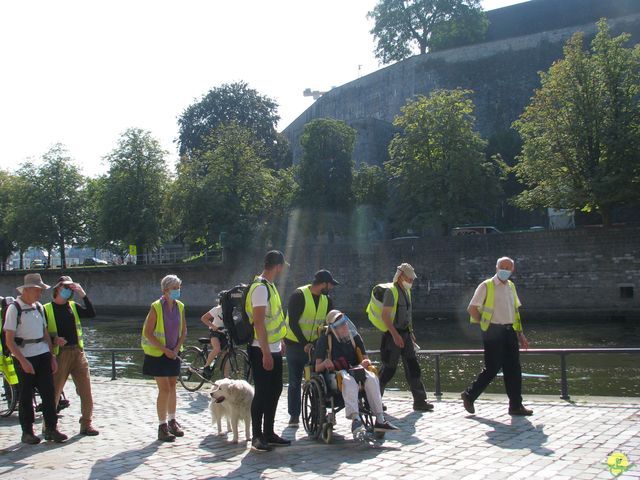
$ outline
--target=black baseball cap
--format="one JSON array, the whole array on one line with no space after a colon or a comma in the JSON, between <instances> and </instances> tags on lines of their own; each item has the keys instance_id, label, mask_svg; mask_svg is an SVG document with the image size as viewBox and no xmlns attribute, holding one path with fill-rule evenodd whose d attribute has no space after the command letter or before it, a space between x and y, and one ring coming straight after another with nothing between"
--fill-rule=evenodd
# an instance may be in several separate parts
<instances>
[{"instance_id":1,"label":"black baseball cap","mask_svg":"<svg viewBox=\"0 0 640 480\"><path fill-rule=\"evenodd\" d=\"M284 255L281 251L275 250L270 250L265 256L264 260L264 264L265 268L271 268L278 265L284 265L289 266L289 263L285 259Z\"/></svg>"},{"instance_id":2,"label":"black baseball cap","mask_svg":"<svg viewBox=\"0 0 640 480\"><path fill-rule=\"evenodd\" d=\"M330 283L335 286L339 285L339 282L333 278L332 274L327 270L323 269L315 272L314 284L326 283Z\"/></svg>"}]
</instances>

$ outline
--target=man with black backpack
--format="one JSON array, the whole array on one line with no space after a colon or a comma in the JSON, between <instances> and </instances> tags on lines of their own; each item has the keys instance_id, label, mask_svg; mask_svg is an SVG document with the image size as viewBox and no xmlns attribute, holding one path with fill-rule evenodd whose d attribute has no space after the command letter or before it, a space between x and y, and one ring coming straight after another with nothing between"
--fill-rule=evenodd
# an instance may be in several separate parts
<instances>
[{"instance_id":1,"label":"man with black backpack","mask_svg":"<svg viewBox=\"0 0 640 480\"><path fill-rule=\"evenodd\" d=\"M397 267L392 283L380 284L374 287L367 310L368 317L372 324L383 332L381 343L381 353L382 367L380 371L380 387L383 394L386 385L393 377L400 359L402 358L407 382L410 387L413 398L413 410L418 411L430 411L434 409L433 404L426 402L426 391L421 380L421 370L416 357L415 338L413 333L411 288L416 275L412 266L407 263L403 263Z\"/></svg>"},{"instance_id":2,"label":"man with black backpack","mask_svg":"<svg viewBox=\"0 0 640 480\"><path fill-rule=\"evenodd\" d=\"M43 290L51 288L43 282L39 273L25 274L23 285L17 288L21 295L8 307L3 328L6 335L6 343L16 360L16 369L19 380L19 418L22 429L21 442L29 444L37 444L42 440L33 433L33 425L35 418L33 403L34 389L37 388L41 396L43 415L46 427L43 438L60 443L66 441L68 437L57 430L58 417L56 410L53 376L58 368L50 336L48 332L43 307L39 301Z\"/></svg>"},{"instance_id":3,"label":"man with black backpack","mask_svg":"<svg viewBox=\"0 0 640 480\"><path fill-rule=\"evenodd\" d=\"M263 272L253 280L246 293L245 306L246 314L254 329L253 340L249 349L249 355L255 386L255 394L251 405L252 423L252 450L259 452L271 451L273 446L283 446L290 445L290 441L282 438L274 432L275 415L279 398L283 389L282 348L281 344L287 332L280 296L273 282L282 272L286 264L284 256L280 251L272 250L265 255Z\"/></svg>"}]
</instances>

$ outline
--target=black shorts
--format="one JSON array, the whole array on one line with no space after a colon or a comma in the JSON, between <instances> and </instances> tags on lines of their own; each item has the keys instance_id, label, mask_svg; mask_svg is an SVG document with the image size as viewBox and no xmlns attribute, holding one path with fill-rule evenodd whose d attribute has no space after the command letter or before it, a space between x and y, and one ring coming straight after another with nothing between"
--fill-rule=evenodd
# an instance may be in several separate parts
<instances>
[{"instance_id":1,"label":"black shorts","mask_svg":"<svg viewBox=\"0 0 640 480\"><path fill-rule=\"evenodd\" d=\"M156 357L145 354L142 371L142 374L155 377L175 377L179 376L180 370L180 358L171 359L164 355Z\"/></svg>"},{"instance_id":2,"label":"black shorts","mask_svg":"<svg viewBox=\"0 0 640 480\"><path fill-rule=\"evenodd\" d=\"M210 330L210 338L216 338L219 340L220 344L221 350L224 350L228 345L228 341L227 336L224 332L212 330Z\"/></svg>"}]
</instances>

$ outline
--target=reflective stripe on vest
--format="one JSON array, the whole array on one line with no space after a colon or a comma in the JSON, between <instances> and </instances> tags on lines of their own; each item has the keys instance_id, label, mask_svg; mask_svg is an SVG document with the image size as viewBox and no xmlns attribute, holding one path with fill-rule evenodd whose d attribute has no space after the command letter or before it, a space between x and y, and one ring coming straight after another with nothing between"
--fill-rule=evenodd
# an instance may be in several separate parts
<instances>
[{"instance_id":1,"label":"reflective stripe on vest","mask_svg":"<svg viewBox=\"0 0 640 480\"><path fill-rule=\"evenodd\" d=\"M163 347L166 345L166 339L165 334L163 313L161 300L157 300L151 304L156 314L156 324L153 334ZM141 345L145 354L156 357L164 355L161 349L151 344L145 335L145 327L149 317L147 316L144 323L142 332ZM184 304L176 299L175 301L178 306L180 315L179 336L181 336L184 326ZM180 350L182 351L183 347L181 346Z\"/></svg>"},{"instance_id":2,"label":"reflective stripe on vest","mask_svg":"<svg viewBox=\"0 0 640 480\"><path fill-rule=\"evenodd\" d=\"M302 341L313 342L318 338L318 327L324 325L328 310L328 297L322 294L320 295L317 308L311 290L311 284L297 288L304 294L304 309L299 319L299 325L305 339L298 339L290 327L289 315L287 314L285 321L287 329L286 338L295 342L301 343Z\"/></svg>"},{"instance_id":3,"label":"reflective stripe on vest","mask_svg":"<svg viewBox=\"0 0 640 480\"><path fill-rule=\"evenodd\" d=\"M386 290L391 290L393 296L394 302L391 313L390 319L393 324L395 320L398 304L398 294L399 296L398 287L393 283L387 283L383 284L378 284L372 289L370 301L367 307L366 312L371 323L382 332L387 332L389 329L382 318L383 302L377 299L374 294L376 288ZM408 301L411 302L411 291L407 292Z\"/></svg>"},{"instance_id":4,"label":"reflective stripe on vest","mask_svg":"<svg viewBox=\"0 0 640 480\"><path fill-rule=\"evenodd\" d=\"M253 313L253 307L251 299L254 290L260 285L265 285L269 292L268 308L265 309L265 318L264 322L267 335L267 343L272 344L278 342L286 336L287 328L280 298L277 289L270 282L263 282L256 277L250 287L246 298L245 307L250 323L254 324ZM254 340L258 339L257 332L254 325Z\"/></svg>"},{"instance_id":5,"label":"reflective stripe on vest","mask_svg":"<svg viewBox=\"0 0 640 480\"><path fill-rule=\"evenodd\" d=\"M46 314L47 324L47 328L52 338L52 341L54 345L54 354L58 356L60 348L53 342L53 338L57 336L57 325L53 308L52 301L44 305L44 309ZM81 324L75 301L69 301L68 303L74 316L76 331L78 339L78 346L82 349L84 349L83 336Z\"/></svg>"},{"instance_id":6,"label":"reflective stripe on vest","mask_svg":"<svg viewBox=\"0 0 640 480\"><path fill-rule=\"evenodd\" d=\"M479 307L478 309L481 315L481 319L480 322L476 321L473 317L470 317L470 322L475 324L479 323L483 332L488 330L494 312L495 298L495 286L492 278L484 281L486 288L486 296L483 306ZM518 307L516 305L516 301L517 297L516 288L513 282L509 280L508 284L512 291L515 311L514 314L514 318L513 329L518 332L522 331L521 319Z\"/></svg>"}]
</instances>

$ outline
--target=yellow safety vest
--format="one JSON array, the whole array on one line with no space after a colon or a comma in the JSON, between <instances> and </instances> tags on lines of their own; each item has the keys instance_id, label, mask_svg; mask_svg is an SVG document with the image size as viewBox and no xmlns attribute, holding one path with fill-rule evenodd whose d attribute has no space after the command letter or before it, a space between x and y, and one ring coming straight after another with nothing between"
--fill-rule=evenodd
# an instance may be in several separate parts
<instances>
[{"instance_id":1,"label":"yellow safety vest","mask_svg":"<svg viewBox=\"0 0 640 480\"><path fill-rule=\"evenodd\" d=\"M150 305L154 308L156 315L156 323L154 333L155 337L163 347L166 343L163 314L161 300L157 300ZM149 317L146 317L143 327L141 341L141 345L145 354L156 357L164 355L161 349L151 344L145 335L144 331ZM180 315L179 336L181 335L184 327L185 318L184 313L184 304L176 299L175 301L178 306ZM183 345L179 350L183 351Z\"/></svg>"},{"instance_id":2,"label":"yellow safety vest","mask_svg":"<svg viewBox=\"0 0 640 480\"><path fill-rule=\"evenodd\" d=\"M0 343L0 370L9 384L14 385L18 383L18 379L14 364L13 359L10 355L5 356L3 350L1 341ZM2 333L2 327L0 324L0 336Z\"/></svg>"},{"instance_id":3,"label":"yellow safety vest","mask_svg":"<svg viewBox=\"0 0 640 480\"><path fill-rule=\"evenodd\" d=\"M489 327L494 312L495 296L495 286L492 278L484 281L486 288L486 295L484 303L479 309L481 316L481 320L479 322L472 317L470 317L470 322L475 324L480 323L480 324L482 331L486 331ZM518 332L522 332L521 319L517 305L517 298L516 287L512 281L508 280L508 284L513 293L515 314L514 317L513 329Z\"/></svg>"},{"instance_id":4,"label":"yellow safety vest","mask_svg":"<svg viewBox=\"0 0 640 480\"><path fill-rule=\"evenodd\" d=\"M287 328L280 298L277 289L269 282L263 282L256 277L250 287L246 297L245 307L250 323L254 325L253 313L253 307L251 297L254 290L261 284L266 286L269 292L268 308L265 309L265 326L267 334L267 339L268 343L272 344L277 342L285 337L287 332ZM256 330L254 326L254 339L258 339Z\"/></svg>"},{"instance_id":5,"label":"yellow safety vest","mask_svg":"<svg viewBox=\"0 0 640 480\"><path fill-rule=\"evenodd\" d=\"M290 322L288 312L285 321L287 329L286 338L292 341L300 343L301 341L314 342L318 337L318 327L323 326L328 312L328 296L321 294L319 299L317 309L311 290L311 284L297 288L303 293L305 302L304 309L299 319L299 324L305 339L298 339L290 327Z\"/></svg>"},{"instance_id":6,"label":"yellow safety vest","mask_svg":"<svg viewBox=\"0 0 640 480\"><path fill-rule=\"evenodd\" d=\"M395 319L398 303L398 288L395 283L386 283L382 284L378 284L372 289L370 301L366 309L366 312L371 323L382 332L387 332L388 328L382 318L383 301L377 299L374 294L376 289L391 290L394 300L391 315L391 321L392 323ZM408 300L411 301L411 290L407 292Z\"/></svg>"},{"instance_id":7,"label":"yellow safety vest","mask_svg":"<svg viewBox=\"0 0 640 480\"><path fill-rule=\"evenodd\" d=\"M44 309L47 321L47 327L52 339L57 336L57 325L53 308L52 301L44 305ZM74 316L76 331L78 339L78 344L81 349L84 349L82 328L75 301L68 301L69 305ZM54 354L58 356L60 348L54 342Z\"/></svg>"}]
</instances>

